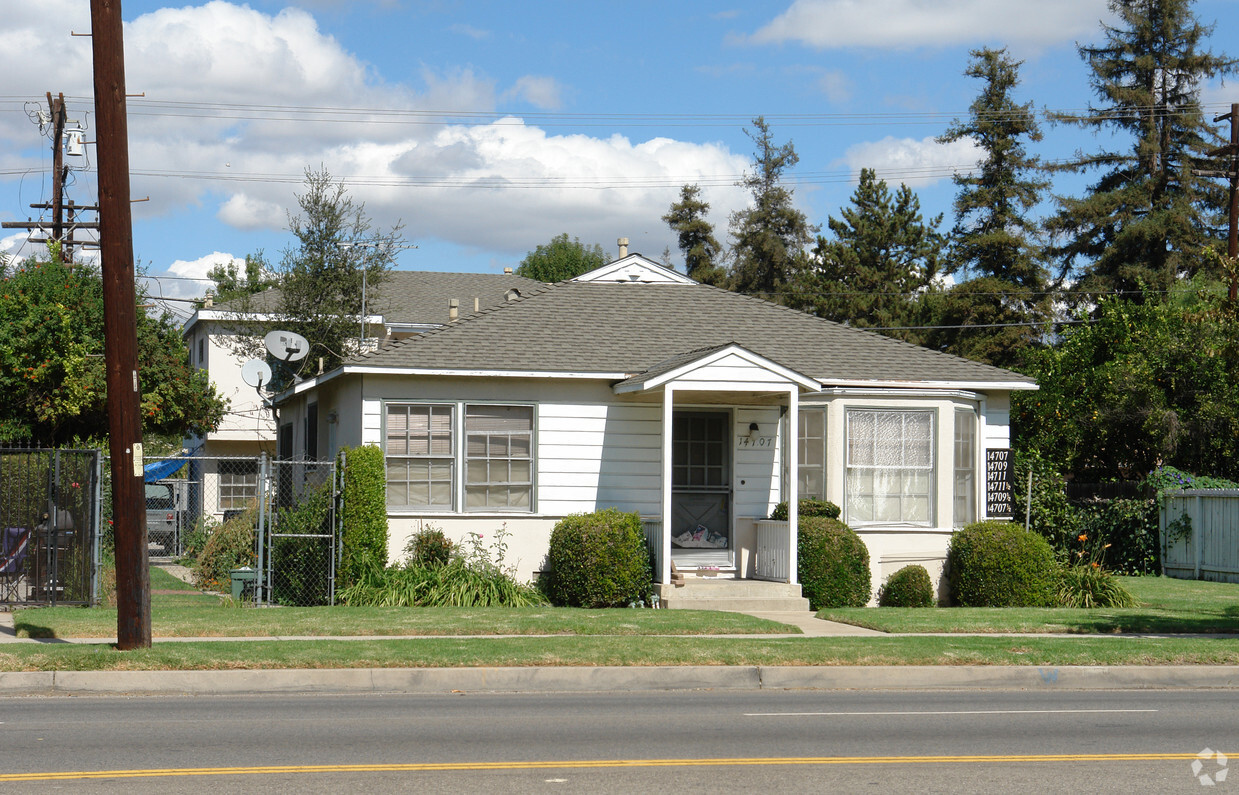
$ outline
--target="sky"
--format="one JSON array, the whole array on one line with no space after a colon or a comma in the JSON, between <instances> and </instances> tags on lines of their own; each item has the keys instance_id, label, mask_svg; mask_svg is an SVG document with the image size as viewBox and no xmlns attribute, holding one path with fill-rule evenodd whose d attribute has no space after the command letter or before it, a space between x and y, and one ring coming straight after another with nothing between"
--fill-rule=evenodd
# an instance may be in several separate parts
<instances>
[{"instance_id":1,"label":"sky","mask_svg":"<svg viewBox=\"0 0 1239 795\"><path fill-rule=\"evenodd\" d=\"M135 255L155 298L200 298L209 267L261 251L274 264L293 243L287 227L307 169L324 169L341 180L381 231L399 224L409 245L398 253L398 269L500 273L561 232L614 254L618 237L630 238L630 250L683 267L674 235L661 218L687 182L701 185L717 235L725 244L729 217L750 198L737 183L752 163L751 119L764 115L776 142L792 141L801 160L786 176L800 210L821 227L847 204L862 167L874 168L894 188L903 181L917 192L928 217L942 212L951 226L952 174L974 166L978 152L972 142L935 143L954 118L964 119L981 83L964 75L973 48L1004 47L1022 63L1016 97L1040 111L1082 109L1095 99L1076 45L1102 43L1101 21L1111 19L1105 0L779 0L744 2L498 2L438 0L259 0L174 6L150 0L124 0L131 182L133 205ZM4 0L0 31L0 221L40 217L29 205L50 201L51 142L41 134L37 116L48 92L65 94L69 115L93 142L92 62L87 0ZM1103 144L1075 127L1043 125L1044 140L1029 152L1051 161ZM95 202L95 146L65 161L73 167L66 196L81 205ZM1218 31L1239 30L1239 0L1197 0L1196 15ZM1207 115L1223 114L1239 96L1235 81L1201 87ZM0 251L25 257L36 250L21 231L1 230ZM1084 183L1061 177L1053 186L1058 194L1079 194ZM171 299L162 305L183 318L190 305ZM1224 40L1216 31L1206 46L1222 53Z\"/></svg>"}]
</instances>

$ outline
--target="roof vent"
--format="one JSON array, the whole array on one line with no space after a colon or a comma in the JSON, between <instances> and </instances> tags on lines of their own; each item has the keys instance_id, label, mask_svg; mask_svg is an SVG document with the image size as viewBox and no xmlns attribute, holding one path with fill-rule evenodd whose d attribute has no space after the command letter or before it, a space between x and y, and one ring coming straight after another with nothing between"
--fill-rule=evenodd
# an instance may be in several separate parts
<instances>
[{"instance_id":1,"label":"roof vent","mask_svg":"<svg viewBox=\"0 0 1239 795\"><path fill-rule=\"evenodd\" d=\"M458 319L459 311L459 299L451 298L448 303L449 309L448 308L449 322L454 322Z\"/></svg>"},{"instance_id":2,"label":"roof vent","mask_svg":"<svg viewBox=\"0 0 1239 795\"><path fill-rule=\"evenodd\" d=\"M628 251L629 239L622 237L617 239L618 253L617 259L622 259L628 256Z\"/></svg>"},{"instance_id":3,"label":"roof vent","mask_svg":"<svg viewBox=\"0 0 1239 795\"><path fill-rule=\"evenodd\" d=\"M505 267L504 266L503 272L505 275L509 275L513 274L513 268L509 266Z\"/></svg>"}]
</instances>

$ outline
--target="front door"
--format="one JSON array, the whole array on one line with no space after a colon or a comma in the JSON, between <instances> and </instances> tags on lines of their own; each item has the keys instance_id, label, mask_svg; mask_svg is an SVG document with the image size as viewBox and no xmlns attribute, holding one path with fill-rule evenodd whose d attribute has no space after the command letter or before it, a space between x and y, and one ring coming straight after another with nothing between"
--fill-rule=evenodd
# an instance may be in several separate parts
<instances>
[{"instance_id":1,"label":"front door","mask_svg":"<svg viewBox=\"0 0 1239 795\"><path fill-rule=\"evenodd\" d=\"M672 558L680 569L708 567L730 568L734 561L730 510L731 494L730 471L730 413L722 411L682 410L673 412L672 447L672 493L671 544Z\"/></svg>"}]
</instances>

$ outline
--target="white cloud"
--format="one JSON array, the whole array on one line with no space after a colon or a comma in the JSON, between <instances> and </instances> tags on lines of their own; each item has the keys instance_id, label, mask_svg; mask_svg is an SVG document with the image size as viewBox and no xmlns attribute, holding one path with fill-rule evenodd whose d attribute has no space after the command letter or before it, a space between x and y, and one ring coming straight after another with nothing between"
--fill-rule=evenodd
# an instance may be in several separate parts
<instances>
[{"instance_id":1,"label":"white cloud","mask_svg":"<svg viewBox=\"0 0 1239 795\"><path fill-rule=\"evenodd\" d=\"M555 110L562 107L561 95L562 91L560 86L554 78L543 76L526 75L519 78L509 92L505 96L521 98L539 108L547 110Z\"/></svg>"},{"instance_id":2,"label":"white cloud","mask_svg":"<svg viewBox=\"0 0 1239 795\"><path fill-rule=\"evenodd\" d=\"M843 71L837 70L823 72L817 80L817 88L831 101L837 103L844 102L851 98L851 81Z\"/></svg>"},{"instance_id":3,"label":"white cloud","mask_svg":"<svg viewBox=\"0 0 1239 795\"><path fill-rule=\"evenodd\" d=\"M874 169L879 178L895 184L924 185L950 178L956 171L965 172L974 168L984 154L978 145L968 138L941 145L931 136L923 139L897 138L889 136L878 141L861 143L847 148L841 161L857 172L863 168Z\"/></svg>"},{"instance_id":4,"label":"white cloud","mask_svg":"<svg viewBox=\"0 0 1239 795\"><path fill-rule=\"evenodd\" d=\"M1070 42L1098 31L1098 21L1108 15L1106 0L898 0L795 0L788 9L750 37L749 41L761 44L794 42L820 49L851 47L933 47L967 43L987 43L1045 45Z\"/></svg>"},{"instance_id":5,"label":"white cloud","mask_svg":"<svg viewBox=\"0 0 1239 795\"><path fill-rule=\"evenodd\" d=\"M449 29L455 33L466 36L475 40L483 40L491 37L491 31L477 28L473 26L465 24L452 24Z\"/></svg>"},{"instance_id":6,"label":"white cloud","mask_svg":"<svg viewBox=\"0 0 1239 795\"><path fill-rule=\"evenodd\" d=\"M187 278L205 278L210 270L219 265L236 264L238 268L244 269L245 260L231 254L216 251L192 261L178 260L168 266L168 271L174 275Z\"/></svg>"},{"instance_id":7,"label":"white cloud","mask_svg":"<svg viewBox=\"0 0 1239 795\"><path fill-rule=\"evenodd\" d=\"M345 182L381 229L403 219L409 240L433 240L521 255L561 231L605 244L625 234L653 256L675 241L660 218L685 183L720 174L741 175L748 161L720 144L551 134L513 119L474 125L456 123L450 111L494 111L502 99L493 79L468 68L424 67L411 84L385 84L362 59L322 32L311 15L292 6L273 15L221 0L202 5L162 9L137 17L125 27L127 90L146 94L128 103L133 196L151 196L151 201L133 205L137 218L199 206L230 226L247 230L284 228L305 168L323 166ZM89 27L88 5L77 0L25 0L0 34L0 84L7 86L63 86L73 114L85 109L92 90L89 40L67 35ZM23 114L0 114L0 159L44 173L43 140ZM541 108L562 105L563 87L549 77L529 75L514 83L512 94ZM704 189L718 226L747 199L742 190L726 185ZM310 108L378 108L345 114L309 113ZM76 198L90 198L89 174L79 174ZM498 183L519 186L503 190L477 186ZM195 107L168 107L175 100Z\"/></svg>"}]
</instances>

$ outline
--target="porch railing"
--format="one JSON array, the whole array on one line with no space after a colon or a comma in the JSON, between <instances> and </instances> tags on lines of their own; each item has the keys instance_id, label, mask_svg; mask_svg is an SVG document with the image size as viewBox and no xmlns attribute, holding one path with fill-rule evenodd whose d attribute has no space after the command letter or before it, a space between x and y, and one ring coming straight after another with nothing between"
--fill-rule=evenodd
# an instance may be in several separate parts
<instances>
[{"instance_id":1,"label":"porch railing","mask_svg":"<svg viewBox=\"0 0 1239 795\"><path fill-rule=\"evenodd\" d=\"M791 578L790 565L790 547L791 539L789 522L785 520L763 520L756 521L756 553L754 575L755 579L783 582L789 582Z\"/></svg>"},{"instance_id":2,"label":"porch railing","mask_svg":"<svg viewBox=\"0 0 1239 795\"><path fill-rule=\"evenodd\" d=\"M662 566L662 536L661 532L662 524L661 519L657 518L642 517L643 528L647 547L653 568L653 578L656 583L660 581Z\"/></svg>"}]
</instances>

